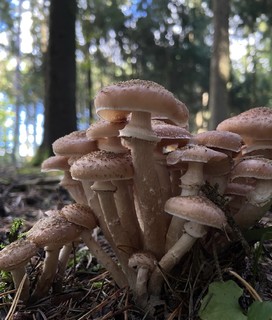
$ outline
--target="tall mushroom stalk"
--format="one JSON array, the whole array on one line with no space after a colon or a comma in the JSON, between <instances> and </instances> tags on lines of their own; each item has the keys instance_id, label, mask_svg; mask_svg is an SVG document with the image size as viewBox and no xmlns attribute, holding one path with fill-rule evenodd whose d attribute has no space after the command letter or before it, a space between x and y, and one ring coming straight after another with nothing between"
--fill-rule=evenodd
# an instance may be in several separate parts
<instances>
[{"instance_id":1,"label":"tall mushroom stalk","mask_svg":"<svg viewBox=\"0 0 272 320\"><path fill-rule=\"evenodd\" d=\"M164 218L163 205L159 180L155 167L153 153L156 143L159 139L153 135L151 124L151 114L154 113L167 117L179 124L186 125L188 121L188 111L185 105L179 101L177 101L171 93L161 86L151 81L135 80L121 82L104 88L95 96L95 105L97 113L100 117L109 121L117 122L126 119L129 113L131 113L131 119L124 129L120 130L120 135L124 142L123 144L131 150L133 164L135 171L134 182L136 197L139 202L139 206L144 230L144 241L145 249L154 253L158 258L162 256L164 252L164 240L167 224Z\"/></svg>"}]
</instances>

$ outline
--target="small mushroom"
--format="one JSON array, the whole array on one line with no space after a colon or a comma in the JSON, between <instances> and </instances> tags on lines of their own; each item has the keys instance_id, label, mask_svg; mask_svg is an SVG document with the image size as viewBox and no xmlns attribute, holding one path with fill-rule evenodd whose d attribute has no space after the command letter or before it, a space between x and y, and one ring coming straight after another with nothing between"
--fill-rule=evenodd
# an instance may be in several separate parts
<instances>
[{"instance_id":1,"label":"small mushroom","mask_svg":"<svg viewBox=\"0 0 272 320\"><path fill-rule=\"evenodd\" d=\"M254 183L253 188L247 193L246 197L247 201L242 205L239 211L234 217L235 221L243 228L247 228L252 226L262 218L269 208L272 202L272 160L264 158L252 157L245 157L235 165L231 173L231 177L230 178L232 182L240 182L245 183L249 180Z\"/></svg>"},{"instance_id":2,"label":"small mushroom","mask_svg":"<svg viewBox=\"0 0 272 320\"><path fill-rule=\"evenodd\" d=\"M13 280L15 288L17 290L26 273L25 267L31 258L36 254L38 250L38 246L33 242L29 240L21 238L13 242L0 251L0 270L7 271L11 273ZM30 278L26 277L21 294L21 299L25 302L29 299L29 279Z\"/></svg>"},{"instance_id":3,"label":"small mushroom","mask_svg":"<svg viewBox=\"0 0 272 320\"><path fill-rule=\"evenodd\" d=\"M151 294L158 295L160 292L163 279L161 273L160 268L164 270L166 273L171 271L174 266L178 264L180 260L191 248L198 238L202 238L207 232L207 227L211 227L219 229L224 229L227 224L224 212L211 201L205 197L201 196L177 196L169 199L165 205L165 211L170 214L186 221L184 225L184 232L177 242L169 249L159 262L160 269L157 267L152 274L150 279L149 288Z\"/></svg>"},{"instance_id":4,"label":"small mushroom","mask_svg":"<svg viewBox=\"0 0 272 320\"><path fill-rule=\"evenodd\" d=\"M143 252L137 252L132 255L129 259L128 263L129 267L135 270L137 274L135 289L134 296L137 304L140 306L144 308L146 306L148 299L148 284L149 278L151 274L155 268L156 264L156 258L151 253Z\"/></svg>"},{"instance_id":5,"label":"small mushroom","mask_svg":"<svg viewBox=\"0 0 272 320\"><path fill-rule=\"evenodd\" d=\"M45 249L45 258L42 272L40 276L35 289L31 297L32 302L37 300L46 295L51 286L57 270L59 253L61 248L66 244L78 239L78 238L82 232L82 228L69 222L63 217L59 215L57 210L54 210L52 214L47 217L43 218L36 222L26 235L26 239L27 239L33 242L39 247Z\"/></svg>"}]
</instances>

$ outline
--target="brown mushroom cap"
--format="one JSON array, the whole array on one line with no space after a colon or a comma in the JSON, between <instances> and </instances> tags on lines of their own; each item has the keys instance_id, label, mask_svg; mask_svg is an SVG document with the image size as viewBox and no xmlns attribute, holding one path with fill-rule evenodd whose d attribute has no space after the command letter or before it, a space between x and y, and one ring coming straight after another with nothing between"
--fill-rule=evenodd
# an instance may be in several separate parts
<instances>
[{"instance_id":1,"label":"brown mushroom cap","mask_svg":"<svg viewBox=\"0 0 272 320\"><path fill-rule=\"evenodd\" d=\"M271 139L272 135L272 109L267 107L256 107L258 108L253 108L239 114L233 117L227 119L218 124L216 129L222 131L228 131L236 133L240 135L244 140L246 144L248 139L253 140L251 139L262 140Z\"/></svg>"},{"instance_id":2,"label":"brown mushroom cap","mask_svg":"<svg viewBox=\"0 0 272 320\"><path fill-rule=\"evenodd\" d=\"M205 197L201 196L179 196L177 197L173 197L166 201L165 206L165 211L170 214L181 218L190 221L203 225L221 229L227 224L224 212L211 201Z\"/></svg>"},{"instance_id":3,"label":"brown mushroom cap","mask_svg":"<svg viewBox=\"0 0 272 320\"><path fill-rule=\"evenodd\" d=\"M231 181L237 181L237 179L244 178L252 178L266 180L271 180L272 178L272 160L264 158L260 158L248 157L249 158L244 158L234 166L231 172Z\"/></svg>"},{"instance_id":4,"label":"brown mushroom cap","mask_svg":"<svg viewBox=\"0 0 272 320\"><path fill-rule=\"evenodd\" d=\"M82 232L82 228L68 221L63 217L59 215L52 215L41 219L34 224L32 228L28 231L26 236L28 240L35 242L39 247L43 247L51 245L57 245L55 246L63 245L66 243L71 242L78 238Z\"/></svg>"},{"instance_id":5,"label":"brown mushroom cap","mask_svg":"<svg viewBox=\"0 0 272 320\"><path fill-rule=\"evenodd\" d=\"M171 166L175 166L179 167L184 168L184 163L195 162L204 163L204 169L207 174L217 175L221 175L226 174L230 171L231 164L227 155L221 152L216 151L201 145L188 145L184 147L175 150L168 154L167 159L167 164Z\"/></svg>"},{"instance_id":6,"label":"brown mushroom cap","mask_svg":"<svg viewBox=\"0 0 272 320\"><path fill-rule=\"evenodd\" d=\"M213 130L209 131L203 132L194 135L190 141L190 143L195 144L203 145L210 148L214 148L224 150L231 151L236 153L240 152L243 142L242 137L238 134L232 132L226 131L222 131Z\"/></svg>"},{"instance_id":7,"label":"brown mushroom cap","mask_svg":"<svg viewBox=\"0 0 272 320\"><path fill-rule=\"evenodd\" d=\"M97 149L96 141L95 140L91 140L86 137L86 130L81 130L79 131L75 131L58 139L54 141L52 145L53 151L56 155L70 156L86 154Z\"/></svg>"},{"instance_id":8,"label":"brown mushroom cap","mask_svg":"<svg viewBox=\"0 0 272 320\"><path fill-rule=\"evenodd\" d=\"M109 137L114 137L119 135L119 130L123 129L127 123L127 121L119 122L111 122L103 120L99 120L95 122L86 130L86 135L88 139L92 139L95 140L100 138Z\"/></svg>"},{"instance_id":9,"label":"brown mushroom cap","mask_svg":"<svg viewBox=\"0 0 272 320\"><path fill-rule=\"evenodd\" d=\"M140 268L144 268L149 270L150 272L153 271L156 265L156 259L151 253L145 252L136 252L129 258L128 263L129 267L134 269L137 270Z\"/></svg>"},{"instance_id":10,"label":"brown mushroom cap","mask_svg":"<svg viewBox=\"0 0 272 320\"><path fill-rule=\"evenodd\" d=\"M52 156L43 161L41 165L41 171L43 172L61 170L61 171L65 171L69 170L70 166L68 163L68 161L69 157L57 155L53 156Z\"/></svg>"},{"instance_id":11,"label":"brown mushroom cap","mask_svg":"<svg viewBox=\"0 0 272 320\"><path fill-rule=\"evenodd\" d=\"M187 126L189 114L187 107L180 101L175 98L171 92L155 82L135 79L110 85L100 90L96 96L94 102L97 114L102 118L109 121L117 122L126 120L131 111L149 112L155 115L165 116L180 126Z\"/></svg>"},{"instance_id":12,"label":"brown mushroom cap","mask_svg":"<svg viewBox=\"0 0 272 320\"><path fill-rule=\"evenodd\" d=\"M11 271L25 265L29 260L32 257L36 254L38 250L38 246L33 242L27 239L17 239L19 240L13 242L0 251L0 270L9 271Z\"/></svg>"},{"instance_id":13,"label":"brown mushroom cap","mask_svg":"<svg viewBox=\"0 0 272 320\"><path fill-rule=\"evenodd\" d=\"M100 151L95 151L80 158L79 160L75 161L71 167L71 174L74 179L82 180L103 181L116 180L129 179L133 177L134 173L130 152L117 154L112 152Z\"/></svg>"},{"instance_id":14,"label":"brown mushroom cap","mask_svg":"<svg viewBox=\"0 0 272 320\"><path fill-rule=\"evenodd\" d=\"M86 205L75 203L77 204L70 204L65 206L60 210L60 214L64 216L66 220L72 223L88 229L93 229L97 226L97 222L94 214L90 207Z\"/></svg>"}]
</instances>

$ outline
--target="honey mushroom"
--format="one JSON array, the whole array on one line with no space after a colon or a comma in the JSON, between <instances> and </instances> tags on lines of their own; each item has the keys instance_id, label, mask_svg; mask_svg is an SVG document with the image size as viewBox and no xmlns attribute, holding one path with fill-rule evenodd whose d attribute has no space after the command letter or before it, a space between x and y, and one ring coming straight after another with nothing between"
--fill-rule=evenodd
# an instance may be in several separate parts
<instances>
[{"instance_id":1,"label":"honey mushroom","mask_svg":"<svg viewBox=\"0 0 272 320\"><path fill-rule=\"evenodd\" d=\"M129 81L121 82L102 88L97 94L94 101L97 114L103 119L113 122L120 122L128 119L128 115L131 114L131 118L126 126L120 131L120 135L123 145L130 149L135 173L133 178L136 196L139 205L144 231L144 241L145 249L154 253L157 257L161 257L164 252L164 241L161 240L166 233L166 224L163 218L163 207L160 184L155 167L154 156L154 148L159 139L153 134L151 126L151 116L155 114L168 117L179 125L186 126L188 121L188 111L185 105L174 98L173 94L168 91L163 87L154 82L135 79Z\"/></svg>"}]
</instances>

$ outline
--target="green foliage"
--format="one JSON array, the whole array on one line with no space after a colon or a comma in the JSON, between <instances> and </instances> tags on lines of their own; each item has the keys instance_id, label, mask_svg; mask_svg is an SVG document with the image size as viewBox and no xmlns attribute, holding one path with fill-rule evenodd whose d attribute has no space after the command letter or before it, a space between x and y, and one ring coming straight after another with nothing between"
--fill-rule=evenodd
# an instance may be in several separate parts
<instances>
[{"instance_id":1,"label":"green foliage","mask_svg":"<svg viewBox=\"0 0 272 320\"><path fill-rule=\"evenodd\" d=\"M9 243L16 241L17 239L21 237L20 232L21 228L23 225L23 220L19 218L17 218L13 220L12 224L8 233L8 237Z\"/></svg>"},{"instance_id":2,"label":"green foliage","mask_svg":"<svg viewBox=\"0 0 272 320\"><path fill-rule=\"evenodd\" d=\"M258 301L254 301L250 306L246 315L239 304L239 299L242 295L243 291L234 281L230 280L225 282L214 282L209 285L208 293L204 298L202 302L201 307L199 311L199 316L201 320L234 320L272 320L272 302L268 301L262 302Z\"/></svg>"},{"instance_id":3,"label":"green foliage","mask_svg":"<svg viewBox=\"0 0 272 320\"><path fill-rule=\"evenodd\" d=\"M242 308L239 306L238 300L244 291L233 281L231 280L226 282L215 282L211 283L209 287L208 293L203 299L199 313L199 315L202 320L234 320L244 320L248 318L243 314Z\"/></svg>"},{"instance_id":4,"label":"green foliage","mask_svg":"<svg viewBox=\"0 0 272 320\"><path fill-rule=\"evenodd\" d=\"M258 302L260 301L256 301L252 303L253 304L249 307L248 314L248 320L272 320L272 302L270 301Z\"/></svg>"}]
</instances>

